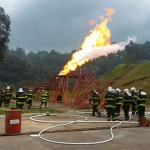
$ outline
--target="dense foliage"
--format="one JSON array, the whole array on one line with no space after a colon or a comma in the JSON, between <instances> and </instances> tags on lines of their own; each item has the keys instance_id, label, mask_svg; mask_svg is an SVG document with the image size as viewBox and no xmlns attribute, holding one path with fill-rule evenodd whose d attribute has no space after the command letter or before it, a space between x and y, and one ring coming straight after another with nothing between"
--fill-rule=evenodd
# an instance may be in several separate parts
<instances>
[{"instance_id":1,"label":"dense foliage","mask_svg":"<svg viewBox=\"0 0 150 150\"><path fill-rule=\"evenodd\" d=\"M51 50L51 52L44 51L40 51L36 53L31 52L27 54L26 54L24 49L19 47L15 50L7 50L7 54L5 59L0 65L0 82L11 83L27 82L32 83L30 82L44 81L48 81L50 75L57 74L60 72L63 67L71 58L71 56L73 52L69 54L68 53L64 54L59 53L54 50ZM130 64L134 64L143 62L150 61L150 42L147 42L143 44L137 44L131 43L128 47L127 45L124 51L120 51L116 54L110 54L106 57L103 56L92 61L83 66L83 68L87 68L93 71L98 76L102 75L116 67L118 65L122 63Z\"/></svg>"},{"instance_id":2,"label":"dense foliage","mask_svg":"<svg viewBox=\"0 0 150 150\"><path fill-rule=\"evenodd\" d=\"M10 19L8 15L7 15L2 7L0 7L0 60L1 62L4 58L4 53L7 48L7 45L9 41L10 27Z\"/></svg>"},{"instance_id":3,"label":"dense foliage","mask_svg":"<svg viewBox=\"0 0 150 150\"><path fill-rule=\"evenodd\" d=\"M44 81L48 81L49 77L50 74L59 73L60 70L67 61L69 58L71 54L61 54L53 50L51 52L41 51L35 54L32 52L25 54L25 50L21 48L17 48L14 52L14 50L8 50L7 53L5 60L0 64L0 82L9 82L13 83L25 81L23 82L31 82Z\"/></svg>"}]
</instances>

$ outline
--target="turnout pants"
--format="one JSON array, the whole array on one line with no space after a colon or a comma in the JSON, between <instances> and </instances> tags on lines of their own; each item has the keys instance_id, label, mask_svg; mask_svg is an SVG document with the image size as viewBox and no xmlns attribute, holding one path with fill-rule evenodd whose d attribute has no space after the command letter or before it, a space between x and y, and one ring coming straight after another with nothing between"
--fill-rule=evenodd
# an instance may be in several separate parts
<instances>
[{"instance_id":1,"label":"turnout pants","mask_svg":"<svg viewBox=\"0 0 150 150\"><path fill-rule=\"evenodd\" d=\"M6 107L9 107L10 101L10 99L5 99L5 103Z\"/></svg>"},{"instance_id":2,"label":"turnout pants","mask_svg":"<svg viewBox=\"0 0 150 150\"><path fill-rule=\"evenodd\" d=\"M0 100L0 108L2 106L3 100Z\"/></svg>"},{"instance_id":3,"label":"turnout pants","mask_svg":"<svg viewBox=\"0 0 150 150\"><path fill-rule=\"evenodd\" d=\"M116 104L115 107L115 116L119 116L120 114L120 112L121 104Z\"/></svg>"},{"instance_id":4,"label":"turnout pants","mask_svg":"<svg viewBox=\"0 0 150 150\"><path fill-rule=\"evenodd\" d=\"M93 115L94 117L96 112L98 115L100 115L100 113L98 109L97 108L98 105L93 105L92 117Z\"/></svg>"},{"instance_id":5,"label":"turnout pants","mask_svg":"<svg viewBox=\"0 0 150 150\"><path fill-rule=\"evenodd\" d=\"M39 108L41 108L44 103L45 106L45 110L47 107L47 101L45 101L43 102L42 100Z\"/></svg>"},{"instance_id":6,"label":"turnout pants","mask_svg":"<svg viewBox=\"0 0 150 150\"><path fill-rule=\"evenodd\" d=\"M21 110L23 109L24 104L16 104L17 108Z\"/></svg>"},{"instance_id":7,"label":"turnout pants","mask_svg":"<svg viewBox=\"0 0 150 150\"><path fill-rule=\"evenodd\" d=\"M114 120L115 116L115 107L106 107L107 113L107 119L108 121L113 120Z\"/></svg>"},{"instance_id":8,"label":"turnout pants","mask_svg":"<svg viewBox=\"0 0 150 150\"><path fill-rule=\"evenodd\" d=\"M123 105L122 107L124 112L125 118L125 120L129 120L129 115L130 105Z\"/></svg>"},{"instance_id":9,"label":"turnout pants","mask_svg":"<svg viewBox=\"0 0 150 150\"><path fill-rule=\"evenodd\" d=\"M138 106L138 113L139 117L145 116L145 106Z\"/></svg>"},{"instance_id":10,"label":"turnout pants","mask_svg":"<svg viewBox=\"0 0 150 150\"><path fill-rule=\"evenodd\" d=\"M134 115L137 109L136 108L136 103L137 102L133 101L131 106L132 110L132 114Z\"/></svg>"}]
</instances>

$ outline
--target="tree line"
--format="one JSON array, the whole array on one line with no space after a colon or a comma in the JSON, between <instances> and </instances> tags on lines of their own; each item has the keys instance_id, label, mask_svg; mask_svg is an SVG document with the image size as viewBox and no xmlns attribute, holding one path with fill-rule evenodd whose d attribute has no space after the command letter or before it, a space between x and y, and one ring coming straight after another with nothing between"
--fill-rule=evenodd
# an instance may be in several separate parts
<instances>
[{"instance_id":1,"label":"tree line","mask_svg":"<svg viewBox=\"0 0 150 150\"><path fill-rule=\"evenodd\" d=\"M44 51L40 51L36 53L31 52L27 54L26 54L24 49L19 47L15 50L7 50L6 52L5 59L0 64L0 82L9 82L13 83L25 81L31 82L44 81L48 81L49 77L50 76L54 74L59 74L59 73L63 67L71 58L72 53L68 53L62 54L54 50L51 50L51 52ZM130 45L126 46L124 51L119 51L118 53L114 54L113 53L108 55L109 56L103 56L96 59L84 65L83 68L87 68L91 70L95 73L96 76L100 76L113 69L118 65L122 63L128 64L132 64L145 62L150 61L150 42L145 42L144 44L140 44L132 43Z\"/></svg>"}]
</instances>

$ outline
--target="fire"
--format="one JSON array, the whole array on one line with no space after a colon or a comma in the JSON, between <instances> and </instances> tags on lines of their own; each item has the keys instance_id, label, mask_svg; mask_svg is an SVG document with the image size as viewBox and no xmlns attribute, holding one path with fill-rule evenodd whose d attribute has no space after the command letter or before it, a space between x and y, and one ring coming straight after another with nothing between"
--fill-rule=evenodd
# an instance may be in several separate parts
<instances>
[{"instance_id":1,"label":"fire","mask_svg":"<svg viewBox=\"0 0 150 150\"><path fill-rule=\"evenodd\" d=\"M90 25L94 25L95 23L95 21L94 20L90 20L89 23Z\"/></svg>"},{"instance_id":2,"label":"fire","mask_svg":"<svg viewBox=\"0 0 150 150\"><path fill-rule=\"evenodd\" d=\"M110 30L107 26L107 21L111 19L111 15L115 12L113 9L106 9L107 13L106 18L102 17L101 18L102 23L98 25L98 24L96 25L94 29L90 31L91 33L85 39L81 46L81 50L79 50L72 55L72 59L65 65L63 69L59 74L60 75L65 75L72 71L75 71L78 66L81 66L86 63L90 60L86 55L91 49L93 47L99 47L107 45L110 45L110 39L111 35Z\"/></svg>"}]
</instances>

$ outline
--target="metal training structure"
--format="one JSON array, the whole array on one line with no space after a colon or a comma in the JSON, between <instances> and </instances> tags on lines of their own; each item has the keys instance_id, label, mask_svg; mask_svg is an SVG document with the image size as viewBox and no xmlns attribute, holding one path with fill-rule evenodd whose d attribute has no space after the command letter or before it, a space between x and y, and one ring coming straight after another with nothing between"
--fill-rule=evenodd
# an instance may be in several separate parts
<instances>
[{"instance_id":1,"label":"metal training structure","mask_svg":"<svg viewBox=\"0 0 150 150\"><path fill-rule=\"evenodd\" d=\"M94 90L96 90L99 94L102 99L104 96L104 89L96 78L93 72L91 71L87 71L86 69L82 69L80 68L75 71L73 71L66 75L59 75L55 73L49 77L49 82L39 82L33 83L31 86L30 84L30 88L32 88L36 94L35 99L38 100L43 92L44 90L48 90L51 93L52 97L52 102L63 102L67 105L70 105L72 109L73 108L81 108L88 107L90 98L93 91ZM103 98L100 105L103 106L104 102ZM29 87L29 86L27 87L28 89Z\"/></svg>"}]
</instances>

